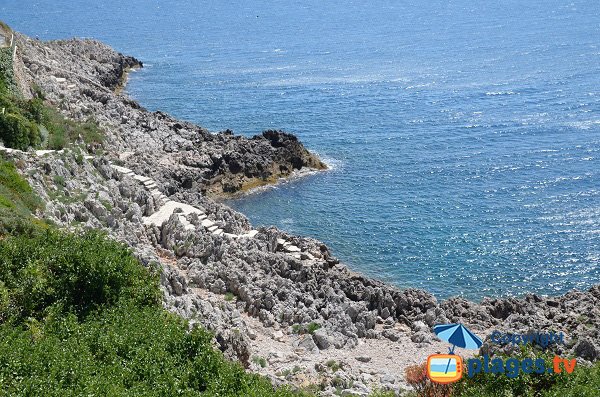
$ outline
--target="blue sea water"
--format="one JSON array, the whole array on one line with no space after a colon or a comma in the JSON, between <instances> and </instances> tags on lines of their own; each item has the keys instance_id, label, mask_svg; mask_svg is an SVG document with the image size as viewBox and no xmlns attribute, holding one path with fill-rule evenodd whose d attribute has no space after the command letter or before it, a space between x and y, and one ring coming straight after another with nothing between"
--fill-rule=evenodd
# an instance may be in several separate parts
<instances>
[{"instance_id":1,"label":"blue sea water","mask_svg":"<svg viewBox=\"0 0 600 397\"><path fill-rule=\"evenodd\" d=\"M290 232L322 239L351 268L404 287L422 287L442 298L457 294L476 300L484 296L519 295L529 292L556 294L600 283L600 2L551 0L545 2L441 0L422 2L388 1L257 1L130 0L80 1L2 0L0 18L22 32L45 39L75 36L94 37L144 61L146 68L131 75L128 92L150 110L161 109L216 131L228 128L248 136L269 128L282 128L292 132L330 163L332 170L279 186L230 203L258 225L274 224Z\"/></svg>"}]
</instances>

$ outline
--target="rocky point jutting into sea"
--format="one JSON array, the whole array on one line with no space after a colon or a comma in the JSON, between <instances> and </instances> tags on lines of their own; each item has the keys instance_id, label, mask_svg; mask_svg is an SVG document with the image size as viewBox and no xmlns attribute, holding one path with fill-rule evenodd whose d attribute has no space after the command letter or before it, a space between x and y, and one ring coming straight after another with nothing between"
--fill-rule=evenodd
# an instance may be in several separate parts
<instances>
[{"instance_id":1,"label":"rocky point jutting into sea","mask_svg":"<svg viewBox=\"0 0 600 397\"><path fill-rule=\"evenodd\" d=\"M448 346L434 337L431 328L436 323L461 322L483 338L495 330L519 333L554 330L564 332L566 344L553 347L557 352L576 355L582 362L598 360L600 353L600 286L555 297L530 296L504 299L484 298L479 304L457 297L441 302L425 290L400 289L352 271L337 260L323 243L273 228L254 229L245 216L214 200L285 178L302 169L326 170L326 166L291 134L279 131L267 131L250 139L234 135L229 131L215 133L160 112L149 112L120 90L129 69L143 66L139 60L118 53L95 40L38 41L16 33L17 50L13 65L22 94L31 97L36 85L64 115L78 121L94 118L106 133L104 144L87 148L82 160L74 150L35 152L8 151L35 190L46 203L45 212L38 214L68 229L103 229L112 237L127 244L146 266L160 265L165 308L213 331L219 348L230 358L238 360L250 369L270 376L274 383L321 384L325 395L335 393L334 384L361 396L378 387L397 391L405 387L403 376L406 366L423 362L430 353L445 352Z\"/></svg>"}]
</instances>

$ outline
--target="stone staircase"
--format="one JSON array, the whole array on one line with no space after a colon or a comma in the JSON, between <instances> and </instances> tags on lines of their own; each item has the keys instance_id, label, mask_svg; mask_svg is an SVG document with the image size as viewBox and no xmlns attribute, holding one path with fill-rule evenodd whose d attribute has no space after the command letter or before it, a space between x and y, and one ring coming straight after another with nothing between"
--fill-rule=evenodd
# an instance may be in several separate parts
<instances>
[{"instance_id":1,"label":"stone staircase","mask_svg":"<svg viewBox=\"0 0 600 397\"><path fill-rule=\"evenodd\" d=\"M211 221L203 210L184 203L174 201L165 196L159 189L155 181L148 177L141 176L136 174L130 169L117 165L111 164L111 167L123 175L132 178L142 184L150 193L153 197L158 207L157 211L151 215L143 218L144 225L153 225L161 227L166 222L167 222L173 213L177 213L180 221L186 230L196 230L196 227L189 221L188 217L192 214L196 214L201 226L213 235L231 238L253 238L258 234L258 230L251 230L243 234L233 234L224 232L215 222Z\"/></svg>"},{"instance_id":2,"label":"stone staircase","mask_svg":"<svg viewBox=\"0 0 600 397\"><path fill-rule=\"evenodd\" d=\"M196 228L187 217L195 213L202 227L214 235L235 239L240 238L253 238L260 232L257 230L251 230L242 234L233 234L224 232L215 222L211 221L203 210L184 203L173 201L163 194L159 189L155 181L151 178L135 174L131 169L113 164L109 165L123 176L132 178L144 186L144 188L150 192L158 208L153 214L142 219L145 225L154 225L162 228L164 223L168 221L173 213L177 213L179 220L186 230L196 230ZM285 239L277 239L277 250L292 256L297 259L316 259L308 252L302 251L301 249ZM63 153L65 150L35 150L35 155L39 157L54 153ZM0 150L9 153L20 153L29 154L20 150L8 148L0 146ZM92 160L93 156L87 155L83 158L87 160Z\"/></svg>"}]
</instances>

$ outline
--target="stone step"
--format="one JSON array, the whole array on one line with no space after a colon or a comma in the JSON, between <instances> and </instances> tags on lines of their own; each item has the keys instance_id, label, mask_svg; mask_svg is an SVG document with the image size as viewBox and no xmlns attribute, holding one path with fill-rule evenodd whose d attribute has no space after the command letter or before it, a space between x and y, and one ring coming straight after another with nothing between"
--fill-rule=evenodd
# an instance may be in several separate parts
<instances>
[{"instance_id":1,"label":"stone step","mask_svg":"<svg viewBox=\"0 0 600 397\"><path fill-rule=\"evenodd\" d=\"M179 220L184 227L185 230L193 230L195 229L194 225L193 225L186 219L185 215L181 214L178 214L178 216Z\"/></svg>"},{"instance_id":2,"label":"stone step","mask_svg":"<svg viewBox=\"0 0 600 397\"><path fill-rule=\"evenodd\" d=\"M244 238L253 238L260 232L257 230L250 230L250 231L243 234L239 235L239 237Z\"/></svg>"},{"instance_id":3,"label":"stone step","mask_svg":"<svg viewBox=\"0 0 600 397\"><path fill-rule=\"evenodd\" d=\"M215 235L219 236L223 234L225 232L221 229L218 229L212 232Z\"/></svg>"},{"instance_id":4,"label":"stone step","mask_svg":"<svg viewBox=\"0 0 600 397\"><path fill-rule=\"evenodd\" d=\"M116 165L112 164L111 163L111 167L117 171L124 174L133 174L133 172L131 169Z\"/></svg>"},{"instance_id":5,"label":"stone step","mask_svg":"<svg viewBox=\"0 0 600 397\"><path fill-rule=\"evenodd\" d=\"M204 219L201 223L202 226L206 228L210 227L214 225L214 224L215 223L208 219Z\"/></svg>"},{"instance_id":6,"label":"stone step","mask_svg":"<svg viewBox=\"0 0 600 397\"><path fill-rule=\"evenodd\" d=\"M158 199L154 201L156 202L154 203L156 203L161 207L167 204L168 202L168 200L164 199Z\"/></svg>"},{"instance_id":7,"label":"stone step","mask_svg":"<svg viewBox=\"0 0 600 397\"><path fill-rule=\"evenodd\" d=\"M178 208L182 210L183 215L187 215L193 213L200 214L202 211L194 207L187 204L176 202L168 199L168 201L153 214L147 217L142 218L145 225L151 225L162 226L170 217L173 212Z\"/></svg>"},{"instance_id":8,"label":"stone step","mask_svg":"<svg viewBox=\"0 0 600 397\"><path fill-rule=\"evenodd\" d=\"M294 253L298 253L301 252L301 249L293 245L290 245L284 248L288 252Z\"/></svg>"},{"instance_id":9,"label":"stone step","mask_svg":"<svg viewBox=\"0 0 600 397\"><path fill-rule=\"evenodd\" d=\"M51 153L63 153L64 151L64 149L62 149L57 151L55 150L37 150L36 149L35 154L40 157Z\"/></svg>"},{"instance_id":10,"label":"stone step","mask_svg":"<svg viewBox=\"0 0 600 397\"><path fill-rule=\"evenodd\" d=\"M286 242L286 240L282 239L277 239L277 244L280 245L284 245Z\"/></svg>"},{"instance_id":11,"label":"stone step","mask_svg":"<svg viewBox=\"0 0 600 397\"><path fill-rule=\"evenodd\" d=\"M135 175L134 178L136 180L143 183L151 180L151 178L145 177L139 175Z\"/></svg>"},{"instance_id":12,"label":"stone step","mask_svg":"<svg viewBox=\"0 0 600 397\"><path fill-rule=\"evenodd\" d=\"M211 226L207 228L210 232L214 232L214 231L218 230L218 226L214 225Z\"/></svg>"}]
</instances>

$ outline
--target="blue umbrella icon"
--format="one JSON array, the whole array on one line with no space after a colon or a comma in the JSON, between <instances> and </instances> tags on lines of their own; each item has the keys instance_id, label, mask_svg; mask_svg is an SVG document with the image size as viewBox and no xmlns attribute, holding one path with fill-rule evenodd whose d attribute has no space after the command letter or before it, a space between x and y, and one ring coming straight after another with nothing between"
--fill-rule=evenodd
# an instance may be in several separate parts
<instances>
[{"instance_id":1,"label":"blue umbrella icon","mask_svg":"<svg viewBox=\"0 0 600 397\"><path fill-rule=\"evenodd\" d=\"M481 347L483 343L481 339L461 324L441 324L433 327L434 332L439 338L452 344L452 346L449 350L449 354L454 354L454 350L456 346L468 349L477 349ZM450 358L445 372L447 373L450 362Z\"/></svg>"}]
</instances>

